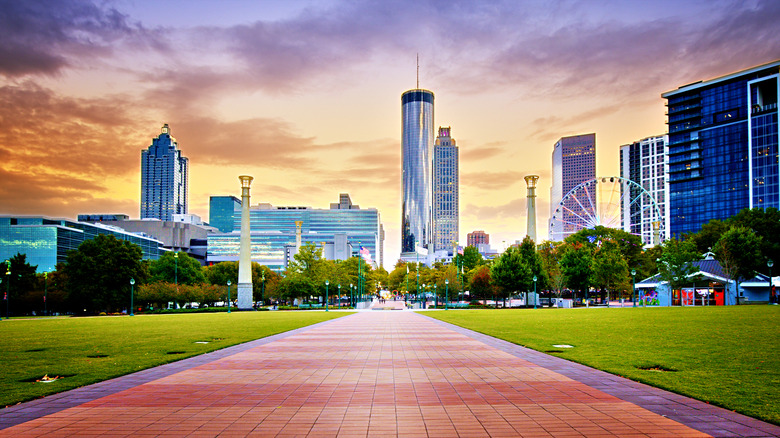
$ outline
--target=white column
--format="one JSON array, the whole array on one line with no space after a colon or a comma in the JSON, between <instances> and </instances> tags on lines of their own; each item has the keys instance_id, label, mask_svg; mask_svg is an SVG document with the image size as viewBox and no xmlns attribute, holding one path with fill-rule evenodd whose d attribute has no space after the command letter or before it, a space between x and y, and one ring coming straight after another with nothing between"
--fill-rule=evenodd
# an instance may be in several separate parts
<instances>
[{"instance_id":1,"label":"white column","mask_svg":"<svg viewBox=\"0 0 780 438\"><path fill-rule=\"evenodd\" d=\"M251 259L251 245L250 222L249 208L250 204L250 185L254 177L243 175L238 177L241 182L242 192L242 209L241 220L240 243L239 271L238 275L237 306L240 309L248 310L253 308L253 293L252 282Z\"/></svg>"}]
</instances>

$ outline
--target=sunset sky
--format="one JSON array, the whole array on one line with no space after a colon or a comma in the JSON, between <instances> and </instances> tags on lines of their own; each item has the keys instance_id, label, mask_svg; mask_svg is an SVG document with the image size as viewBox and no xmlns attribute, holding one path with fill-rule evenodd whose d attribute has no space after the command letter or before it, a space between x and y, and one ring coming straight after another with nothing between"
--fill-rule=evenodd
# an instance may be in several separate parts
<instances>
[{"instance_id":1,"label":"sunset sky","mask_svg":"<svg viewBox=\"0 0 780 438\"><path fill-rule=\"evenodd\" d=\"M253 175L252 202L325 208L347 191L356 205L379 208L386 232L385 266L391 270L400 250L400 175L401 93L416 86L416 55L420 56L419 85L435 93L435 126L450 126L460 149L460 240L473 230L486 230L495 249L526 235L525 174L540 174L537 228L542 239L547 233L552 144L562 136L596 132L598 175L617 175L619 145L666 132L663 91L780 59L780 1L369 1L164 1L0 0L0 213L75 218L78 213L123 213L139 217L140 153L167 122L190 164L189 211L207 220L209 195L240 195L239 174Z\"/></svg>"}]
</instances>

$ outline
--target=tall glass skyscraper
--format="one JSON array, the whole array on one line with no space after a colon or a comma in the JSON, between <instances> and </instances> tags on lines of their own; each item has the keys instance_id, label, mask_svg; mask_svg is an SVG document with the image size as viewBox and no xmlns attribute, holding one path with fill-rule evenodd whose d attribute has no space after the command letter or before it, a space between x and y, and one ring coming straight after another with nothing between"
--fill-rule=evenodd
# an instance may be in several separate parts
<instances>
[{"instance_id":1,"label":"tall glass skyscraper","mask_svg":"<svg viewBox=\"0 0 780 438\"><path fill-rule=\"evenodd\" d=\"M183 157L176 141L171 135L169 125L165 124L162 128L160 135L153 139L152 143L147 150L142 151L141 196L141 219L151 218L171 221L174 214L187 214L188 206L188 159Z\"/></svg>"},{"instance_id":2,"label":"tall glass skyscraper","mask_svg":"<svg viewBox=\"0 0 780 438\"><path fill-rule=\"evenodd\" d=\"M641 196L641 189L631 186L627 189L631 193L623 194L624 188L621 184L621 223L624 231L640 236L644 244L654 244L654 222L658 222L660 240L665 240L670 234L670 227L668 201L668 186L666 182L668 163L667 147L668 137L664 135L645 138L631 144L620 146L620 156L621 176L635 182L649 193L655 200L660 210L661 218L658 218L647 197Z\"/></svg>"},{"instance_id":3,"label":"tall glass skyscraper","mask_svg":"<svg viewBox=\"0 0 780 438\"><path fill-rule=\"evenodd\" d=\"M414 89L404 92L401 97L402 103L402 191L403 195L402 206L402 253L414 253L420 248L428 249L432 241L432 216L431 155L434 139L434 95L430 90Z\"/></svg>"},{"instance_id":4,"label":"tall glass skyscraper","mask_svg":"<svg viewBox=\"0 0 780 438\"><path fill-rule=\"evenodd\" d=\"M672 236L679 237L682 233L695 232L711 219L727 219L747 207L780 207L778 148L778 81L780 74L780 60L710 80L696 82L661 95L667 100L669 133L669 203Z\"/></svg>"},{"instance_id":5,"label":"tall glass skyscraper","mask_svg":"<svg viewBox=\"0 0 780 438\"><path fill-rule=\"evenodd\" d=\"M568 199L566 204L561 210L561 220L553 220L555 212L563 198L567 193L579 184L596 176L596 152L595 133L587 134L561 138L554 146L552 157L552 185L550 190L551 194L549 236L551 240L561 240L584 226L584 219L572 213L577 209L577 199ZM582 207L595 217L595 211L591 205Z\"/></svg>"},{"instance_id":6,"label":"tall glass skyscraper","mask_svg":"<svg viewBox=\"0 0 780 438\"><path fill-rule=\"evenodd\" d=\"M453 242L458 242L459 230L459 152L455 141L451 136L451 127L439 127L438 135L434 144L433 163L433 242L435 251L444 250L453 251Z\"/></svg>"}]
</instances>

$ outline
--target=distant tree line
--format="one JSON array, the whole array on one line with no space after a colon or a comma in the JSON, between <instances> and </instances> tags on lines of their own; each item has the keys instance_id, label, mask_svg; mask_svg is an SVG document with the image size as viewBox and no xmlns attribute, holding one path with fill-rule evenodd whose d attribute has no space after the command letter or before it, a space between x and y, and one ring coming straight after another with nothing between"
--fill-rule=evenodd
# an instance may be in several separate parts
<instances>
[{"instance_id":1,"label":"distant tree line","mask_svg":"<svg viewBox=\"0 0 780 438\"><path fill-rule=\"evenodd\" d=\"M692 262L711 251L731 281L738 282L751 278L758 272L768 273L767 260L780 260L780 212L775 208L744 210L726 221L713 220L703 225L701 231L669 239L660 245L645 250L639 237L620 230L602 227L583 230L559 242L545 241L537 244L528 237L493 260L485 260L475 247L467 247L448 264L437 262L430 266L399 261L391 272L376 268L357 256L340 262L323 259L321 249L312 244L302 246L282 276L260 264L252 263L253 300L261 303L324 302L326 293L331 302L351 302L350 296L360 292L369 297L385 287L400 294L434 293L438 299L462 300L468 290L470 300L501 299L535 290L551 296L579 296L594 290L616 297L630 297L633 282L656 274L676 288L696 269ZM58 264L54 272L39 275L21 252L0 265L0 293L8 296L11 315L49 312L87 314L127 311L132 287L137 308L166 307L170 302L180 306L194 302L207 306L226 302L230 282L234 301L238 278L238 262L224 262L205 267L183 252L166 252L156 261L143 260L140 247L109 235L100 235L68 253L66 263Z\"/></svg>"}]
</instances>

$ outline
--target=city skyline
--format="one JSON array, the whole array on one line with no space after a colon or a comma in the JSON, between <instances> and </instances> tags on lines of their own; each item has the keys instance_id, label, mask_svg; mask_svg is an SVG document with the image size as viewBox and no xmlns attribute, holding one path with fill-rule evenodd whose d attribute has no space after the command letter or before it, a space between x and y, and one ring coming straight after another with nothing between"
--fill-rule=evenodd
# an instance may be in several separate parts
<instances>
[{"instance_id":1,"label":"city skyline","mask_svg":"<svg viewBox=\"0 0 780 438\"><path fill-rule=\"evenodd\" d=\"M780 13L778 2L617 2L594 5L588 2L475 3L440 3L269 2L260 7L250 2L201 3L136 1L92 2L74 0L52 4L10 1L0 6L0 147L0 213L74 218L80 213L124 213L136 217L140 203L140 152L167 122L190 161L189 212L206 218L210 195L238 195L237 174L254 175L253 203L325 207L334 193L349 192L356 201L380 210L386 230L386 267L391 267L400 252L401 182L401 115L397 96L416 86L416 54L420 54L419 86L436 93L436 126L456 126L459 142L468 146L460 158L461 242L468 230L487 230L496 246L522 239L526 232L524 174L539 174L537 212L549 212L550 154L556 139L587 132L597 133L597 176L619 175L619 146L667 131L663 92L780 59L780 39L775 30ZM547 237L545 227L539 227L540 240Z\"/></svg>"}]
</instances>

